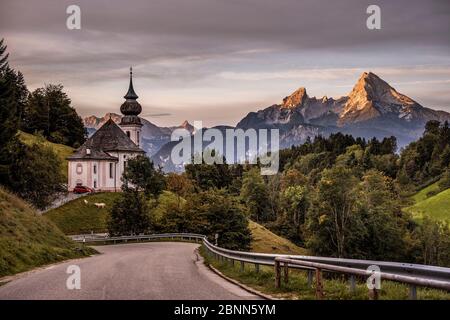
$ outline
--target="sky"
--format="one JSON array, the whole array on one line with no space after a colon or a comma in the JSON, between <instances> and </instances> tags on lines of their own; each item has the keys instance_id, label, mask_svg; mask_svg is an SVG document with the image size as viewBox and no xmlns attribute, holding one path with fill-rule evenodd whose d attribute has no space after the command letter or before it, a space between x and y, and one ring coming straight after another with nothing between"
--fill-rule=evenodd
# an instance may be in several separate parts
<instances>
[{"instance_id":1,"label":"sky","mask_svg":"<svg viewBox=\"0 0 450 320\"><path fill-rule=\"evenodd\" d=\"M256 111L277 103L300 87L306 87L309 96L339 97L349 93L363 71L372 71L403 93L427 107L450 111L450 1L446 0L351 0L76 0L0 0L0 38L5 38L12 67L23 72L30 91L51 83L61 83L80 116L102 116L108 112L118 112L128 85L129 67L133 65L135 90L143 109L141 116L158 125L169 126L200 119L207 126L222 124L234 125L249 112ZM381 30L369 30L366 25L367 7L373 3L381 8ZM70 30L66 27L67 7L74 4L81 8L81 30Z\"/></svg>"}]
</instances>

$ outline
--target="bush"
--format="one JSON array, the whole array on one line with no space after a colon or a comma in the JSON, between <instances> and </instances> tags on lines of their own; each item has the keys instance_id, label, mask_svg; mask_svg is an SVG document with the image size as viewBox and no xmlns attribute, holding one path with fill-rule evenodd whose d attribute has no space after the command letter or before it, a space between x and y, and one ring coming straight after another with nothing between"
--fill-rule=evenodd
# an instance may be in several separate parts
<instances>
[{"instance_id":1,"label":"bush","mask_svg":"<svg viewBox=\"0 0 450 320\"><path fill-rule=\"evenodd\" d=\"M426 196L427 198L431 197L439 193L441 191L437 190L432 190L428 192L427 191Z\"/></svg>"},{"instance_id":2,"label":"bush","mask_svg":"<svg viewBox=\"0 0 450 320\"><path fill-rule=\"evenodd\" d=\"M219 234L218 242L219 246L235 250L250 250L251 234L244 208L240 205L236 198L229 195L223 190L212 189L195 194L188 198L185 207L185 213L190 220L192 225L192 232L201 233L207 235L212 242L216 233Z\"/></svg>"},{"instance_id":3,"label":"bush","mask_svg":"<svg viewBox=\"0 0 450 320\"><path fill-rule=\"evenodd\" d=\"M446 170L442 176L442 177L438 184L439 186L440 191L443 191L449 188L450 188L450 169L446 169Z\"/></svg>"},{"instance_id":4,"label":"bush","mask_svg":"<svg viewBox=\"0 0 450 320\"><path fill-rule=\"evenodd\" d=\"M151 222L148 209L147 201L142 193L131 189L126 189L118 200L113 205L108 223L108 230L111 236L130 235L144 233L148 233L151 228Z\"/></svg>"}]
</instances>

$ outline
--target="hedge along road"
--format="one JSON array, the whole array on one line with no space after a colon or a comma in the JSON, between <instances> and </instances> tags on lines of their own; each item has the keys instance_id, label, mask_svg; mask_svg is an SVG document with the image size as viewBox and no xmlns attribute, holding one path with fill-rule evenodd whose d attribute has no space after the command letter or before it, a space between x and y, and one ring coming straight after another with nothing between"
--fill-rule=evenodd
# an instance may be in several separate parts
<instances>
[{"instance_id":1,"label":"hedge along road","mask_svg":"<svg viewBox=\"0 0 450 320\"><path fill-rule=\"evenodd\" d=\"M167 299L192 300L211 300L260 299L260 298L223 279L208 269L198 258L195 251L199 244L175 242L148 242L94 247L102 254L83 259L72 260L20 275L4 285L0 287L0 299L101 299L142 299L146 300ZM70 265L80 266L80 289L67 289L67 281L71 274L66 273ZM69 287L73 287L76 281L69 281Z\"/></svg>"}]
</instances>

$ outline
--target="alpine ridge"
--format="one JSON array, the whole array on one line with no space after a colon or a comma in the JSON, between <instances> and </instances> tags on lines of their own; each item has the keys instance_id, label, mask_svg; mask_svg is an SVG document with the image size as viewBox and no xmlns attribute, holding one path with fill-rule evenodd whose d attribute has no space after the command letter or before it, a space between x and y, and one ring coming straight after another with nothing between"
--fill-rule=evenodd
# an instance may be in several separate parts
<instances>
[{"instance_id":1,"label":"alpine ridge","mask_svg":"<svg viewBox=\"0 0 450 320\"><path fill-rule=\"evenodd\" d=\"M305 88L301 87L289 96L284 98L281 104L276 104L256 112L251 112L237 124L237 128L278 128L280 132L280 145L286 147L302 143L308 136L312 137L318 134L326 135L338 131L366 138L396 136L401 147L416 139L422 134L425 123L431 120L450 121L450 113L424 107L409 97L399 92L375 74L371 72L364 72L348 95L337 99L326 97L319 99L315 97L309 97Z\"/></svg>"}]
</instances>

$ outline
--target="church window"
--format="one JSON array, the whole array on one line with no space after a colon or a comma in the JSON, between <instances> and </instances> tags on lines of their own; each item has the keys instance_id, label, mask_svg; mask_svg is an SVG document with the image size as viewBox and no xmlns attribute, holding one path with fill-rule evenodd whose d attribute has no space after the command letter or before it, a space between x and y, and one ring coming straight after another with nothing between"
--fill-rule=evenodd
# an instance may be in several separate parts
<instances>
[{"instance_id":1,"label":"church window","mask_svg":"<svg viewBox=\"0 0 450 320\"><path fill-rule=\"evenodd\" d=\"M112 180L113 176L113 163L109 163L109 176Z\"/></svg>"},{"instance_id":2,"label":"church window","mask_svg":"<svg viewBox=\"0 0 450 320\"><path fill-rule=\"evenodd\" d=\"M98 181L94 180L94 188L97 188L97 182Z\"/></svg>"},{"instance_id":3,"label":"church window","mask_svg":"<svg viewBox=\"0 0 450 320\"><path fill-rule=\"evenodd\" d=\"M94 164L93 169L93 173L96 174L97 174L97 166L98 165Z\"/></svg>"},{"instance_id":4,"label":"church window","mask_svg":"<svg viewBox=\"0 0 450 320\"><path fill-rule=\"evenodd\" d=\"M137 144L139 147L139 139L140 141L139 136L140 132L138 130L137 132Z\"/></svg>"},{"instance_id":5,"label":"church window","mask_svg":"<svg viewBox=\"0 0 450 320\"><path fill-rule=\"evenodd\" d=\"M82 174L83 170L83 168L82 164L78 163L76 166L76 173L78 174Z\"/></svg>"},{"instance_id":6,"label":"church window","mask_svg":"<svg viewBox=\"0 0 450 320\"><path fill-rule=\"evenodd\" d=\"M130 131L126 131L127 136L130 138Z\"/></svg>"}]
</instances>

